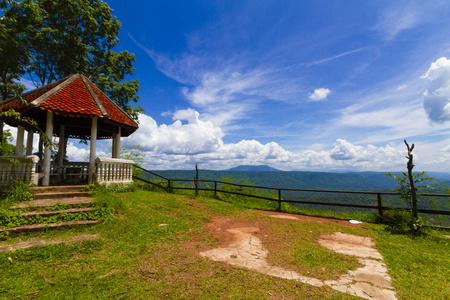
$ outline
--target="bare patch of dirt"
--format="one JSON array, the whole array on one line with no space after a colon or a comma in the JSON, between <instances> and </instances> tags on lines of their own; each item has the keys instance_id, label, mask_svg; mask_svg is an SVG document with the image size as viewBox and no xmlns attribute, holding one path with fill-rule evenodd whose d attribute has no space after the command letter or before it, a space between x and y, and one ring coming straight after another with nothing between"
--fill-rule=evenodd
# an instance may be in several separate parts
<instances>
[{"instance_id":1,"label":"bare patch of dirt","mask_svg":"<svg viewBox=\"0 0 450 300\"><path fill-rule=\"evenodd\" d=\"M305 221L324 223L336 224L337 225L349 227L358 228L364 227L364 224L353 224L346 220L335 219L329 218L317 217L304 215L275 212L263 212L263 215L266 215L272 217L284 219L298 220Z\"/></svg>"},{"instance_id":2,"label":"bare patch of dirt","mask_svg":"<svg viewBox=\"0 0 450 300\"><path fill-rule=\"evenodd\" d=\"M382 256L375 248L375 244L371 239L347 234L337 233L323 236L318 243L322 246L342 254L353 255L357 257L362 266L354 271L350 271L336 280L330 280L326 281L306 276L297 272L269 264L267 260L268 253L258 236L260 229L257 224L238 221L228 218L217 218L206 226L213 235L221 241L222 246L217 248L200 252L201 256L210 258L215 261L221 261L232 265L255 270L261 273L281 278L293 280L319 287L324 286L329 286L333 289L366 299L396 299L395 294L390 284L391 280L387 273L387 267L382 261ZM299 219L309 221L332 223L352 227L361 227L361 224L352 224L347 221L294 215L279 213L267 212L266 215L279 217L292 220Z\"/></svg>"},{"instance_id":3,"label":"bare patch of dirt","mask_svg":"<svg viewBox=\"0 0 450 300\"><path fill-rule=\"evenodd\" d=\"M63 243L64 244L68 243L81 241L86 240L98 239L100 236L97 234L89 234L87 235L81 235L72 237L64 240L58 239L53 239L53 240L33 238L25 241L21 241L13 244L0 243L0 252L9 252L14 251L20 249L24 249L35 246L39 246L55 244L59 244Z\"/></svg>"}]
</instances>

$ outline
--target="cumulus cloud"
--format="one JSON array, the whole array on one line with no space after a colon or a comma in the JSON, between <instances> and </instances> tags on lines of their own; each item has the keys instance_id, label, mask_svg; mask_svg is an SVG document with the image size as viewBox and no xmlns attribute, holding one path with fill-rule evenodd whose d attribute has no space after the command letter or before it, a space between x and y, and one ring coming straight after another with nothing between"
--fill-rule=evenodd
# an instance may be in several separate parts
<instances>
[{"instance_id":1,"label":"cumulus cloud","mask_svg":"<svg viewBox=\"0 0 450 300\"><path fill-rule=\"evenodd\" d=\"M310 94L309 99L312 101L319 101L324 99L332 92L327 88L320 88L314 90L314 93Z\"/></svg>"},{"instance_id":2,"label":"cumulus cloud","mask_svg":"<svg viewBox=\"0 0 450 300\"><path fill-rule=\"evenodd\" d=\"M431 81L429 88L425 92L423 96L424 100L424 107L430 120L437 123L443 123L450 120L450 61L446 57L442 57L432 64L428 70L421 78L427 79Z\"/></svg>"},{"instance_id":3,"label":"cumulus cloud","mask_svg":"<svg viewBox=\"0 0 450 300\"><path fill-rule=\"evenodd\" d=\"M203 121L198 113L192 109L178 111L173 114L174 123L170 125L159 125L150 116L140 115L140 128L128 138L123 139L123 144L128 147L140 146L145 156L146 167L152 169L189 169L197 163L204 169L224 169L239 165L255 165L266 164L284 170L318 169L327 170L337 169L368 170L383 170L390 169L402 162L402 153L389 146L381 147L355 145L343 139L338 139L331 150L309 150L298 152L288 151L274 141L264 144L256 140L242 140L236 143L227 143L223 141L224 135L219 127L215 127L211 122ZM186 120L188 124L182 124L180 120Z\"/></svg>"},{"instance_id":4,"label":"cumulus cloud","mask_svg":"<svg viewBox=\"0 0 450 300\"><path fill-rule=\"evenodd\" d=\"M198 119L200 114L195 110L190 108L183 110L179 110L174 113L172 117L173 120L185 120L193 124L198 124Z\"/></svg>"},{"instance_id":5,"label":"cumulus cloud","mask_svg":"<svg viewBox=\"0 0 450 300\"><path fill-rule=\"evenodd\" d=\"M175 154L195 154L214 151L222 144L223 131L218 127L215 127L211 122L199 120L199 114L194 110L189 109L175 112L173 116L175 122L170 125L163 124L158 126L155 120L149 116L142 114L139 117L140 127L137 132L132 135L128 138L124 139L124 145L132 146L139 145L146 151L151 151L156 153ZM186 120L188 124L183 124L180 120Z\"/></svg>"},{"instance_id":6,"label":"cumulus cloud","mask_svg":"<svg viewBox=\"0 0 450 300\"><path fill-rule=\"evenodd\" d=\"M76 142L68 141L66 150L66 154L67 156L69 161L83 162L87 162L89 161L90 151L89 146L83 146L77 142L79 141L77 140L73 140ZM111 153L106 152L107 149L100 149L102 142L101 140L97 145L96 157L111 157Z\"/></svg>"}]
</instances>

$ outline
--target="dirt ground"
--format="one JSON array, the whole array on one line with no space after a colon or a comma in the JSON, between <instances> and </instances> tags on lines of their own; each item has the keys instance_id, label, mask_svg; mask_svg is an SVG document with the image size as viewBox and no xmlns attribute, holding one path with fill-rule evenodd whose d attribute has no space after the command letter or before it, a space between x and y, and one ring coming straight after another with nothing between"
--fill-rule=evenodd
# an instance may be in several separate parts
<instances>
[{"instance_id":1,"label":"dirt ground","mask_svg":"<svg viewBox=\"0 0 450 300\"><path fill-rule=\"evenodd\" d=\"M319 287L327 285L336 290L366 299L397 299L391 285L391 279L387 273L387 267L383 262L383 258L376 248L373 239L337 232L330 235L324 235L318 241L319 245L336 252L357 257L362 267L341 276L336 280L322 280L269 264L267 260L268 253L259 237L262 233L258 224L240 221L230 218L216 218L206 226L213 235L221 241L221 247L200 252L201 256L217 261L221 261L236 266L255 270L268 275L297 281ZM362 227L364 224L353 224L349 221L272 212L262 213L270 217L295 220L329 223L350 227Z\"/></svg>"}]
</instances>

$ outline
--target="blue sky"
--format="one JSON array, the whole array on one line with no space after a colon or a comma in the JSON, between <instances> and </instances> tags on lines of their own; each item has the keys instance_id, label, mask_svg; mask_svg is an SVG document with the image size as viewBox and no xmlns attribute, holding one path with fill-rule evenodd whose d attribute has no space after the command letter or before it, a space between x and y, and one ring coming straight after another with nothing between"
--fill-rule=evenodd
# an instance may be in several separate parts
<instances>
[{"instance_id":1,"label":"blue sky","mask_svg":"<svg viewBox=\"0 0 450 300\"><path fill-rule=\"evenodd\" d=\"M197 162L202 169L223 169L242 164L265 164L284 170L324 170L381 171L402 170L406 166L404 138L415 145L416 170L448 171L450 162L450 1L444 1L236 1L113 1L109 3L122 25L118 50L128 50L136 55L134 78L140 80L140 104L147 111L140 119L140 129L130 137L122 140L124 145L131 148L139 144L144 152L147 167L153 169L192 169ZM80 160L83 150L76 142L69 149L69 157Z\"/></svg>"}]
</instances>

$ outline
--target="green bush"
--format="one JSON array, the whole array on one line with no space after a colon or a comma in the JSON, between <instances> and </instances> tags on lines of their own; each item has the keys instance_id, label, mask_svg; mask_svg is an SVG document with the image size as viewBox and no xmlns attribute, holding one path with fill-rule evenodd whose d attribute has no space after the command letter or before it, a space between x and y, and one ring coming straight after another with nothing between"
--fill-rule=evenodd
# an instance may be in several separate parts
<instances>
[{"instance_id":1,"label":"green bush","mask_svg":"<svg viewBox=\"0 0 450 300\"><path fill-rule=\"evenodd\" d=\"M2 197L1 202L1 206L4 207L8 207L14 204L25 201L29 201L33 200L33 195L30 191L28 185L21 181L17 181L16 183L9 187L8 192Z\"/></svg>"},{"instance_id":2,"label":"green bush","mask_svg":"<svg viewBox=\"0 0 450 300\"><path fill-rule=\"evenodd\" d=\"M414 221L414 219L410 211L409 211L402 209L390 209L383 212L383 216L381 220L382 223L387 225L393 229L393 230L400 231L405 231L413 227Z\"/></svg>"}]
</instances>

